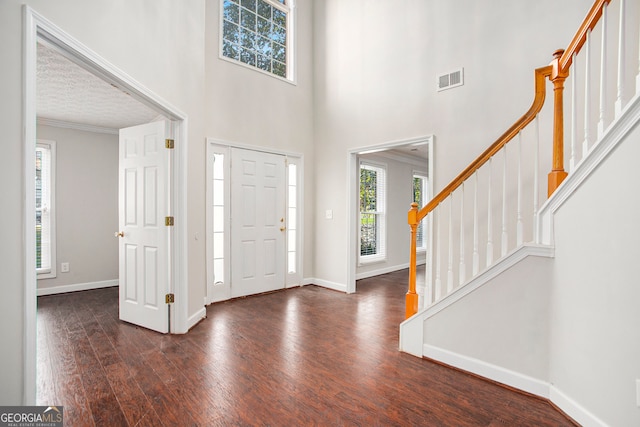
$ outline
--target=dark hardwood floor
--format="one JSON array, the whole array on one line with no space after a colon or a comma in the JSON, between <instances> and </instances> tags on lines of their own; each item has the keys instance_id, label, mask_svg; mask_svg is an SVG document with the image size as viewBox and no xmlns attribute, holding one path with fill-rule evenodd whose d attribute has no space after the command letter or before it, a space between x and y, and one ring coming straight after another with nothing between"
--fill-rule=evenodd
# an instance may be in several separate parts
<instances>
[{"instance_id":1,"label":"dark hardwood floor","mask_svg":"<svg viewBox=\"0 0 640 427\"><path fill-rule=\"evenodd\" d=\"M574 425L545 401L517 393L476 377L398 351L398 325L403 319L407 270L358 281L358 293L349 295L313 286L298 288L211 305L207 309L207 318L185 335L163 335L119 321L117 288L112 288L38 298L38 405L64 405L66 426L411 426L570 426Z\"/></svg>"}]
</instances>

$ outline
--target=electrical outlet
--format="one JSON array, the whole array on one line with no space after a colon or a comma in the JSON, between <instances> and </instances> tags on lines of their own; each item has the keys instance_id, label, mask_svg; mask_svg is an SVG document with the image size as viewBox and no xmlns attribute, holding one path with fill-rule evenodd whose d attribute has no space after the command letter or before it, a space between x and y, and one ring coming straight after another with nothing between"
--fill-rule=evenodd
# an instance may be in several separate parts
<instances>
[{"instance_id":1,"label":"electrical outlet","mask_svg":"<svg viewBox=\"0 0 640 427\"><path fill-rule=\"evenodd\" d=\"M331 210L326 210L325 213L325 219L333 219L333 211Z\"/></svg>"},{"instance_id":2,"label":"electrical outlet","mask_svg":"<svg viewBox=\"0 0 640 427\"><path fill-rule=\"evenodd\" d=\"M68 262L63 262L65 263L61 263L61 272L65 273L69 272L70 267Z\"/></svg>"}]
</instances>

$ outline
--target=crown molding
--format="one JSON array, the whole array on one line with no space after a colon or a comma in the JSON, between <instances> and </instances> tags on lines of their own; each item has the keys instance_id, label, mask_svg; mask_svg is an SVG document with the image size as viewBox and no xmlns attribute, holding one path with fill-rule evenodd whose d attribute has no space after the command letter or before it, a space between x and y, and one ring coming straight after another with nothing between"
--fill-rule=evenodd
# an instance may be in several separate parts
<instances>
[{"instance_id":1,"label":"crown molding","mask_svg":"<svg viewBox=\"0 0 640 427\"><path fill-rule=\"evenodd\" d=\"M97 126L93 125L76 123L60 120L38 117L37 120L37 125L41 125L62 128L77 130L89 132L117 135L119 134L119 129L114 128Z\"/></svg>"}]
</instances>

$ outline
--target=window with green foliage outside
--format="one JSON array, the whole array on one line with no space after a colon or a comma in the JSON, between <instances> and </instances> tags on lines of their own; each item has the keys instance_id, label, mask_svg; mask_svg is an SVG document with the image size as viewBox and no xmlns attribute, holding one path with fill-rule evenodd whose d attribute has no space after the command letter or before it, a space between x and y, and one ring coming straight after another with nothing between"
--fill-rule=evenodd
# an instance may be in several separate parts
<instances>
[{"instance_id":1,"label":"window with green foliage outside","mask_svg":"<svg viewBox=\"0 0 640 427\"><path fill-rule=\"evenodd\" d=\"M427 201L427 178L422 175L414 174L413 179L413 201L417 203L419 209L426 205ZM426 242L424 230L424 221L421 221L418 225L416 236L416 243L417 249L426 249Z\"/></svg>"},{"instance_id":2,"label":"window with green foliage outside","mask_svg":"<svg viewBox=\"0 0 640 427\"><path fill-rule=\"evenodd\" d=\"M386 188L385 176L386 172L383 166L362 163L360 166L360 261L367 261L382 260L385 256L385 230L386 226L385 221L385 200Z\"/></svg>"},{"instance_id":3,"label":"window with green foliage outside","mask_svg":"<svg viewBox=\"0 0 640 427\"><path fill-rule=\"evenodd\" d=\"M289 0L222 0L222 57L227 58L272 74L276 76L291 80L289 63L291 55L290 50L290 37L291 17Z\"/></svg>"}]
</instances>

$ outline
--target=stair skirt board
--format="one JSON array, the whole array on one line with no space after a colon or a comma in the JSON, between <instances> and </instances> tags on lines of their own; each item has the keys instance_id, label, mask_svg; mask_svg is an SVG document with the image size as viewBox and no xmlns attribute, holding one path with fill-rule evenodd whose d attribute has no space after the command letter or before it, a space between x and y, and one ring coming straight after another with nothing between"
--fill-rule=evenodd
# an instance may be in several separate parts
<instances>
[{"instance_id":1,"label":"stair skirt board","mask_svg":"<svg viewBox=\"0 0 640 427\"><path fill-rule=\"evenodd\" d=\"M100 281L84 283L64 285L55 286L38 288L37 291L37 296L41 296L58 294L72 292L118 286L120 281L117 278L112 280Z\"/></svg>"},{"instance_id":2,"label":"stair skirt board","mask_svg":"<svg viewBox=\"0 0 640 427\"><path fill-rule=\"evenodd\" d=\"M441 348L425 344L423 348L424 357L487 379L546 399L572 419L583 426L606 427L607 424L548 382L538 379L495 365Z\"/></svg>"},{"instance_id":3,"label":"stair skirt board","mask_svg":"<svg viewBox=\"0 0 640 427\"><path fill-rule=\"evenodd\" d=\"M546 399L550 397L549 391L550 383L495 365L474 358L437 347L425 343L422 350L425 357L480 376L491 380Z\"/></svg>"}]
</instances>

